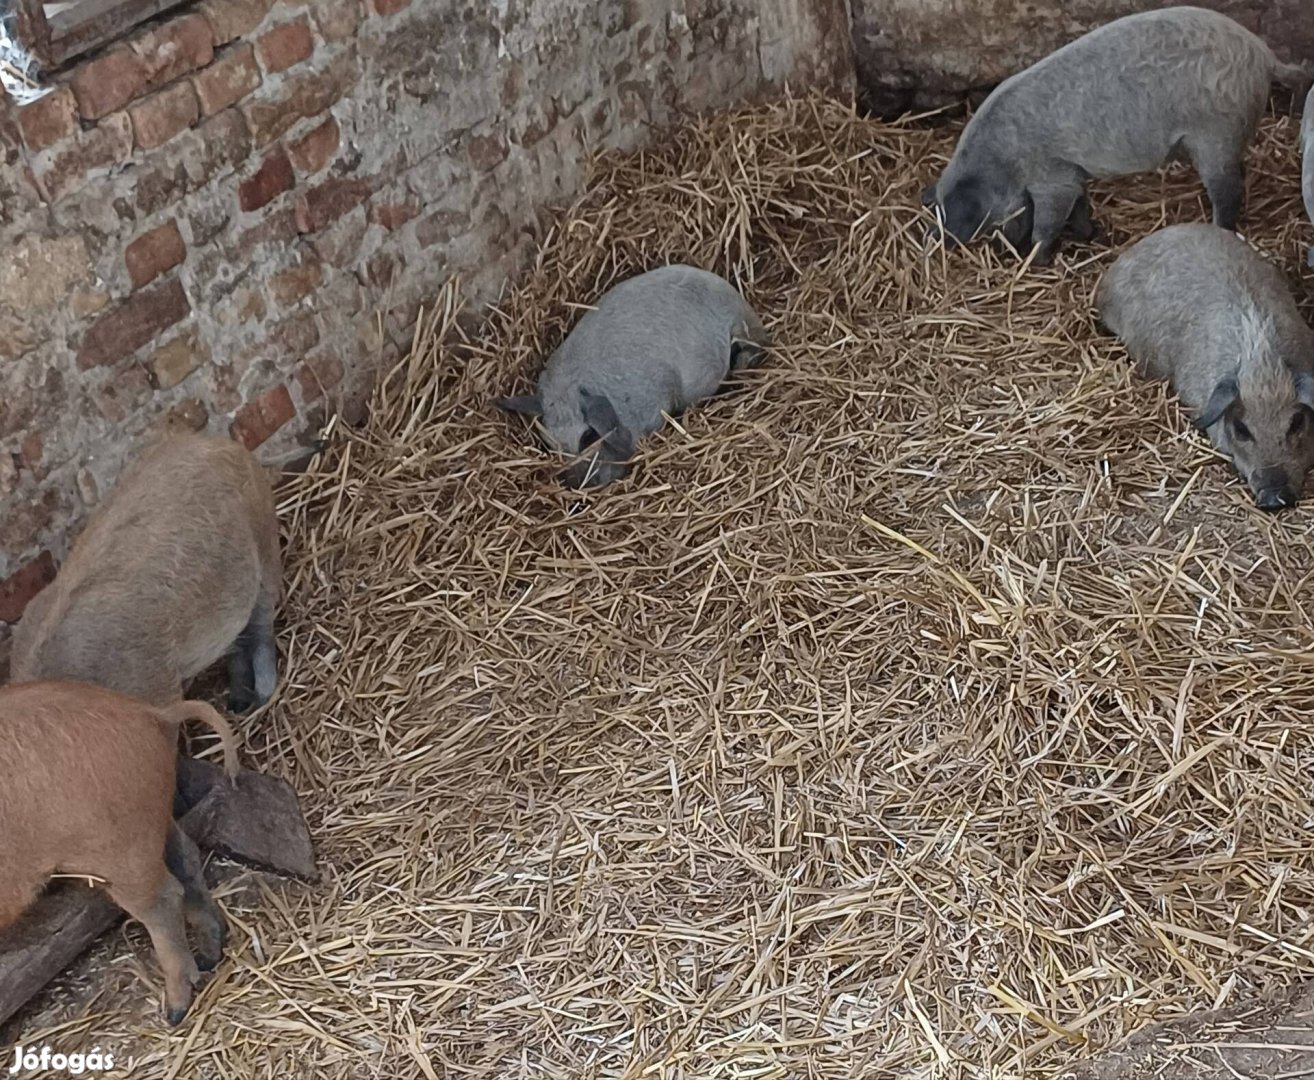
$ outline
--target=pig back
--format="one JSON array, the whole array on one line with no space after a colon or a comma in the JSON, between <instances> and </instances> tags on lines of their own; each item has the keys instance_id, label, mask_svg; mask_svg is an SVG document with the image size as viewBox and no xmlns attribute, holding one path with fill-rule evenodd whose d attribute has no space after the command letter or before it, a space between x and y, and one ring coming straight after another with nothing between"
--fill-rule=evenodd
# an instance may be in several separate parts
<instances>
[{"instance_id":1,"label":"pig back","mask_svg":"<svg viewBox=\"0 0 1314 1080\"><path fill-rule=\"evenodd\" d=\"M1248 313L1268 316L1280 338L1284 355L1291 361L1305 353L1311 333L1295 308L1282 273L1230 231L1206 224L1175 225L1151 234L1124 252L1106 274L1099 287L1096 301L1102 322L1121 338L1133 359L1146 375L1170 380L1176 393L1189 408L1201 408L1221 378L1235 372L1242 350L1242 335Z\"/></svg>"},{"instance_id":2,"label":"pig back","mask_svg":"<svg viewBox=\"0 0 1314 1080\"><path fill-rule=\"evenodd\" d=\"M729 374L732 342L738 337L766 345L764 329L752 309L732 284L705 270L674 264L631 278L613 287L581 319L545 367L542 388L545 411L559 400L574 409L580 386L609 398L625 426L637 431L657 430L661 411L683 408L714 393Z\"/></svg>"},{"instance_id":3,"label":"pig back","mask_svg":"<svg viewBox=\"0 0 1314 1080\"><path fill-rule=\"evenodd\" d=\"M15 632L12 662L14 678L65 678L95 683L160 704L177 698L180 683L221 657L245 626L265 582L277 579L277 526L270 480L248 451L224 438L174 435L155 442L125 470L106 503L92 517L53 583L32 602Z\"/></svg>"},{"instance_id":4,"label":"pig back","mask_svg":"<svg viewBox=\"0 0 1314 1080\"><path fill-rule=\"evenodd\" d=\"M1183 136L1214 134L1227 143L1254 131L1267 100L1275 61L1266 44L1232 19L1208 10L1178 7L1127 16L1093 30L1003 83L978 114L994 139L1020 158L1058 159L1076 165L1092 177L1112 177L1155 168L1182 151ZM985 118L991 111L998 116L993 124Z\"/></svg>"}]
</instances>

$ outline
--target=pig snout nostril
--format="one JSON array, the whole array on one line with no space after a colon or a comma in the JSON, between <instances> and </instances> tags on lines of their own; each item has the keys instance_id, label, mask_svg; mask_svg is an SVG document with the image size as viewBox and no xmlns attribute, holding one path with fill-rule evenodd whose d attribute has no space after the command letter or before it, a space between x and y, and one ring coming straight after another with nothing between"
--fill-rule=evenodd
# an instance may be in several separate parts
<instances>
[{"instance_id":1,"label":"pig snout nostril","mask_svg":"<svg viewBox=\"0 0 1314 1080\"><path fill-rule=\"evenodd\" d=\"M1286 486L1265 488L1256 495L1256 503L1259 508L1268 511L1278 511L1292 506L1296 503L1295 495L1291 488Z\"/></svg>"}]
</instances>

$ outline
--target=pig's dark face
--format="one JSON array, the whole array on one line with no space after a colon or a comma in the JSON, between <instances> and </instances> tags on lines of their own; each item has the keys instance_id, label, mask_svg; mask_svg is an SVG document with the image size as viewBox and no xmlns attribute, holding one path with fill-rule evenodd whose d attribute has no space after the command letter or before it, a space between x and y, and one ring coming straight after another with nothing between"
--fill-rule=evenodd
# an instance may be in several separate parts
<instances>
[{"instance_id":1,"label":"pig's dark face","mask_svg":"<svg viewBox=\"0 0 1314 1080\"><path fill-rule=\"evenodd\" d=\"M1215 426L1214 438L1219 447L1231 453L1236 472L1245 480L1258 507L1271 512L1294 506L1303 494L1307 472L1314 463L1314 411L1302 398L1302 389L1314 395L1314 383L1309 376L1292 377L1288 370L1285 379L1272 379L1249 388L1251 393L1243 395L1235 380L1221 381L1197 423L1204 428Z\"/></svg>"},{"instance_id":2,"label":"pig's dark face","mask_svg":"<svg viewBox=\"0 0 1314 1080\"><path fill-rule=\"evenodd\" d=\"M601 488L627 475L631 467L628 462L607 459L605 448L596 455L586 455L563 470L559 475L560 480L566 487L577 490Z\"/></svg>"},{"instance_id":3,"label":"pig's dark face","mask_svg":"<svg viewBox=\"0 0 1314 1080\"><path fill-rule=\"evenodd\" d=\"M942 237L947 249L967 244L998 229L1017 252L1025 255L1030 246L1031 223L1030 206L1024 196L1017 196L1004 185L974 173L952 180L943 176L938 184L924 189L922 197L923 205L936 208L938 221L927 233L928 242Z\"/></svg>"}]
</instances>

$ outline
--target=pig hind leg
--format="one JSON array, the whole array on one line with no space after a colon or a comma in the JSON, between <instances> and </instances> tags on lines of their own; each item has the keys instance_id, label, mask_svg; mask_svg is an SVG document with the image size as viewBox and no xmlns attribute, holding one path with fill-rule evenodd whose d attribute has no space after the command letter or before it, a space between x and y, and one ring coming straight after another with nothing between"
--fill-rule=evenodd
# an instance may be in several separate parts
<instances>
[{"instance_id":1,"label":"pig hind leg","mask_svg":"<svg viewBox=\"0 0 1314 1080\"><path fill-rule=\"evenodd\" d=\"M182 885L184 892L184 909L187 920L196 932L199 947L196 965L202 971L212 970L222 959L227 933L224 917L211 895L204 879L202 857L195 843L172 822L166 843L165 862L169 871Z\"/></svg>"},{"instance_id":2,"label":"pig hind leg","mask_svg":"<svg viewBox=\"0 0 1314 1080\"><path fill-rule=\"evenodd\" d=\"M1245 139L1211 137L1189 137L1184 140L1185 147L1206 189L1211 204L1213 224L1234 232L1237 227L1243 206L1245 185L1244 168Z\"/></svg>"},{"instance_id":3,"label":"pig hind leg","mask_svg":"<svg viewBox=\"0 0 1314 1080\"><path fill-rule=\"evenodd\" d=\"M234 713L245 713L268 702L272 696L277 682L277 658L273 626L273 600L263 595L257 601L247 624L237 639L229 661L230 693L229 706Z\"/></svg>"},{"instance_id":4,"label":"pig hind leg","mask_svg":"<svg viewBox=\"0 0 1314 1080\"><path fill-rule=\"evenodd\" d=\"M183 1019L192 1001L199 971L187 944L184 911L184 887L167 871L157 855L149 866L144 860L138 865L124 866L108 888L112 897L127 913L141 922L148 932L165 977L166 991L166 1019L175 1025Z\"/></svg>"}]
</instances>

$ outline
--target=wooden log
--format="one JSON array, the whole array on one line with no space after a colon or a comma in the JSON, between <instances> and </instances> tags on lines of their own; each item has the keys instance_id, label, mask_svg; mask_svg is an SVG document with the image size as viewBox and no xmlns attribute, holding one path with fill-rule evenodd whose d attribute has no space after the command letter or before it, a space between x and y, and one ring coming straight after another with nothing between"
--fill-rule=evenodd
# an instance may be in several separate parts
<instances>
[{"instance_id":1,"label":"wooden log","mask_svg":"<svg viewBox=\"0 0 1314 1080\"><path fill-rule=\"evenodd\" d=\"M0 931L0 1026L4 1023L120 918L122 913L104 891L73 881L59 881L16 923Z\"/></svg>"},{"instance_id":2,"label":"wooden log","mask_svg":"<svg viewBox=\"0 0 1314 1080\"><path fill-rule=\"evenodd\" d=\"M294 789L284 780L243 769L234 783L229 783L218 767L196 762L184 772L180 770L179 798L194 798L188 810L179 817L179 825L200 847L259 869L269 870L309 882L319 880L311 840Z\"/></svg>"}]
</instances>

